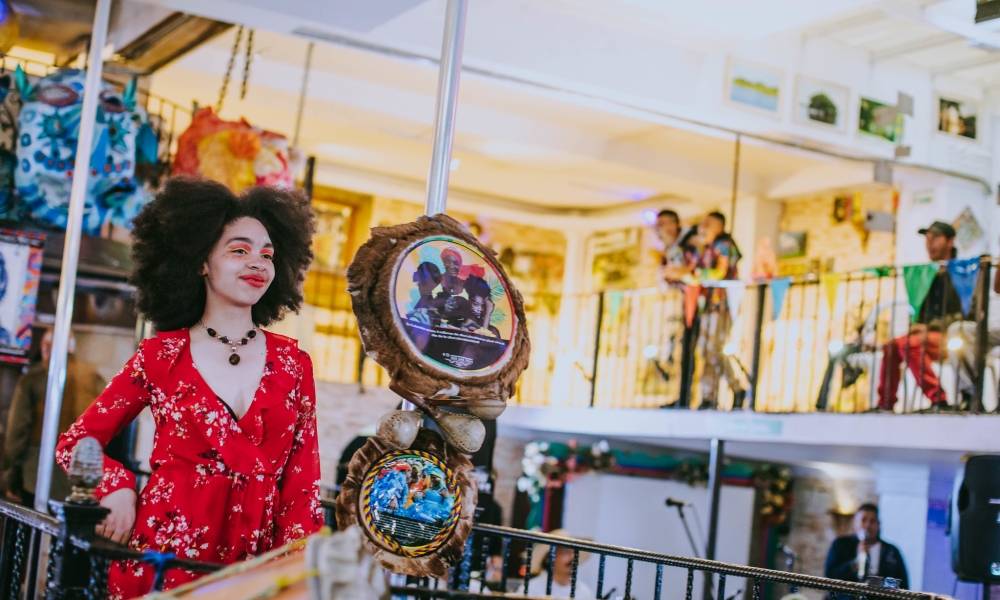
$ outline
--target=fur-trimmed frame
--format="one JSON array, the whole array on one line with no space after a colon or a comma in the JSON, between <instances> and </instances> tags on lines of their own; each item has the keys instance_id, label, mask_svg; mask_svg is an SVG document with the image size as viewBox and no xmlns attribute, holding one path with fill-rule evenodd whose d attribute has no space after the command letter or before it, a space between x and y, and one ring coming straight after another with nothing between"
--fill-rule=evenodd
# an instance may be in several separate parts
<instances>
[{"instance_id":1,"label":"fur-trimmed frame","mask_svg":"<svg viewBox=\"0 0 1000 600\"><path fill-rule=\"evenodd\" d=\"M447 577L448 566L457 564L461 558L468 537L471 531L477 501L478 488L476 480L472 476L472 465L468 458L444 442L436 432L421 428L411 449L428 452L440 458L452 472L463 497L461 513L453 531L446 541L435 551L419 557L406 557L395 554L373 541L366 530L364 540L365 544L382 566L394 573L423 577ZM338 529L343 530L355 524L360 524L360 491L366 475L379 459L394 449L381 442L377 437L370 437L363 447L354 454L348 466L348 473L336 502L336 517Z\"/></svg>"},{"instance_id":2,"label":"fur-trimmed frame","mask_svg":"<svg viewBox=\"0 0 1000 600\"><path fill-rule=\"evenodd\" d=\"M423 217L414 222L393 226L372 228L372 238L360 248L347 272L348 287L366 354L385 368L393 381L400 387L428 400L432 404L462 407L482 418L493 419L503 411L507 400L514 392L517 379L528 364L530 348L525 321L523 300L497 260L494 252L480 243L464 226L444 213L431 218ZM427 358L415 352L395 314L395 300L391 294L396 265L407 251L421 240L442 235L452 237L476 249L497 273L510 295L514 314L514 330L508 354L498 367L485 374L469 374L435 365Z\"/></svg>"}]
</instances>

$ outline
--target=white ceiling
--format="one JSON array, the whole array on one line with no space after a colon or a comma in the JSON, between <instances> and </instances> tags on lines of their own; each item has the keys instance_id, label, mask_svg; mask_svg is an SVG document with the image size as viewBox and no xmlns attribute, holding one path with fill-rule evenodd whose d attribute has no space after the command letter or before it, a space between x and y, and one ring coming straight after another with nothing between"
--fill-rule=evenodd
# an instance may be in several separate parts
<instances>
[{"instance_id":1,"label":"white ceiling","mask_svg":"<svg viewBox=\"0 0 1000 600\"><path fill-rule=\"evenodd\" d=\"M900 60L931 71L963 66L952 74L977 85L1000 76L1000 52L968 47L969 34L982 43L1000 35L984 27L966 31L957 25L971 2L829 0L825 2L710 0L699 2L648 0L478 0L470 3L465 56L466 73L461 80L455 151L459 164L450 181L454 191L562 209L606 207L654 197L678 198L687 212L728 205L732 181L733 135L669 118L659 107L684 100L678 115L711 123L715 115L691 99L705 90L682 90L670 82L692 77L691 69L711 53L735 44L766 43L767 36L799 34L870 52L873 60ZM439 55L446 0L368 2L361 0L286 0L279 5L265 0L145 0L151 3L256 27L255 54L247 98L240 102L236 93L243 66L241 53L222 115L228 118L243 116L264 127L292 135L307 43L303 31L340 41L316 44L300 145L328 166L412 185L423 181L428 167L438 66L420 58ZM234 29L156 74L152 91L182 103L214 104L235 35ZM740 193L763 195L796 173L831 161L818 155L744 139L740 173ZM781 135L766 124L752 127L759 133ZM648 111L650 95L662 102ZM731 117L715 123L732 127Z\"/></svg>"}]
</instances>

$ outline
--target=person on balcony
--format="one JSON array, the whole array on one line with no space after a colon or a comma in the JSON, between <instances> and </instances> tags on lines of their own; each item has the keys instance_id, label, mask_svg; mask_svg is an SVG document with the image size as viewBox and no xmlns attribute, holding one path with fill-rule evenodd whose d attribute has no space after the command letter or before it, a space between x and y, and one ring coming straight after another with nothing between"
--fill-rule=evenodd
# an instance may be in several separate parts
<instances>
[{"instance_id":1,"label":"person on balcony","mask_svg":"<svg viewBox=\"0 0 1000 600\"><path fill-rule=\"evenodd\" d=\"M40 449L48 373L53 336L52 329L47 329L40 342L41 360L30 367L17 383L9 412L4 447L4 480L8 499L33 508ZM74 353L76 340L71 336L69 340L69 354L66 365L66 377L59 421L59 432L64 433L79 418L104 389L106 382L91 365L77 359ZM51 498L62 501L70 494L71 487L68 477L61 469L55 469L52 474L50 493Z\"/></svg>"},{"instance_id":2,"label":"person on balcony","mask_svg":"<svg viewBox=\"0 0 1000 600\"><path fill-rule=\"evenodd\" d=\"M978 325L974 319L978 294L973 296L972 307L969 312L970 320L962 320L952 323L948 328L947 339L961 339L961 345L958 351L949 352L949 360L952 367L959 375L959 391L964 405L972 398L976 379L975 364L977 347ZM990 297L989 315L995 318L1000 314L1000 267L994 273L993 287L996 294ZM1000 345L1000 327L992 323L987 329L987 353Z\"/></svg>"},{"instance_id":3,"label":"person on balcony","mask_svg":"<svg viewBox=\"0 0 1000 600\"><path fill-rule=\"evenodd\" d=\"M702 396L701 409L717 409L720 379L724 377L736 396L738 405L745 394L740 381L723 351L733 321L728 312L725 288L710 286L704 286L702 292L704 306L702 313L695 326L699 329L703 340L704 367L701 378ZM725 232L725 216L718 212L712 212L705 216L699 225L696 234L689 234L684 243L685 265L696 282L710 282L738 279L737 265L742 255L731 235Z\"/></svg>"},{"instance_id":4,"label":"person on balcony","mask_svg":"<svg viewBox=\"0 0 1000 600\"><path fill-rule=\"evenodd\" d=\"M961 319L963 314L960 298L951 281L944 263L955 257L955 229L947 223L936 221L929 226L918 231L925 239L926 250L931 261L940 263L940 268L914 321L907 334L891 340L883 346L883 357L878 388L879 402L876 411L892 411L896 404L902 368L904 361L916 379L923 393L931 402L930 411L948 410L949 406L938 375L934 369L934 363L942 360L944 351L942 339L950 324Z\"/></svg>"},{"instance_id":5,"label":"person on balcony","mask_svg":"<svg viewBox=\"0 0 1000 600\"><path fill-rule=\"evenodd\" d=\"M908 575L901 552L896 546L880 539L879 508L873 504L864 504L856 512L854 522L855 534L838 538L832 544L826 561L825 574L827 578L851 582L865 583L870 576L894 578L899 580L901 589L909 589ZM852 596L844 594L833 594L833 600L851 600Z\"/></svg>"},{"instance_id":6,"label":"person on balcony","mask_svg":"<svg viewBox=\"0 0 1000 600\"><path fill-rule=\"evenodd\" d=\"M669 209L663 209L658 213L654 227L654 232L664 248L661 260L661 280L669 285L675 285L686 275L691 272L685 267L684 248L683 244L687 236L695 229L682 227L677 213Z\"/></svg>"},{"instance_id":7,"label":"person on balcony","mask_svg":"<svg viewBox=\"0 0 1000 600\"><path fill-rule=\"evenodd\" d=\"M157 424L150 461L152 474L137 500L134 474L106 455L103 480L94 492L101 506L111 510L97 532L135 550L174 555L190 560L231 564L282 546L317 532L324 523L319 494L320 465L316 429L316 395L311 359L292 339L260 330L303 303L302 282L312 259L313 212L309 201L297 192L261 186L247 189L238 196L220 183L204 180L171 178L134 221L133 256L138 309L157 331L156 337L142 341L138 351L57 444L56 461L67 469L77 442L91 436L104 446L148 406ZM123 600L150 593L156 569L142 562L113 562L108 578L109 596ZM197 576L174 568L165 573L165 588L172 588Z\"/></svg>"}]
</instances>

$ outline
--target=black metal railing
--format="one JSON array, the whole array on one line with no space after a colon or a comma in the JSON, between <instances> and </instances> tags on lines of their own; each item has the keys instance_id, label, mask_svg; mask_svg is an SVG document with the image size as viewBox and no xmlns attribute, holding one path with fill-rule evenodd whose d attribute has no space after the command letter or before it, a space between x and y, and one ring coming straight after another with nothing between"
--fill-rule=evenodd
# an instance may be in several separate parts
<instances>
[{"instance_id":1,"label":"black metal railing","mask_svg":"<svg viewBox=\"0 0 1000 600\"><path fill-rule=\"evenodd\" d=\"M48 515L0 499L0 529L3 537L0 541L0 600L33 599L40 596L50 599L82 597L91 600L99 600L108 597L108 571L113 561L132 560L164 565L160 573L179 568L194 572L207 573L220 569L221 565L191 561L169 556L140 552L98 536L94 529L107 516L108 510L96 504L75 504L71 502L49 502L53 515ZM150 592L162 590L163 577L157 577ZM38 593L39 575L44 568L45 573L44 590Z\"/></svg>"},{"instance_id":2,"label":"black metal railing","mask_svg":"<svg viewBox=\"0 0 1000 600\"><path fill-rule=\"evenodd\" d=\"M409 586L392 587L393 595L454 600L482 597L528 599L552 594L554 579L553 566L558 552L572 550L572 565L569 577L569 597L576 597L582 581L581 565L587 553L596 557L598 566L594 582L593 598L615 597L630 600L640 597L652 600L683 597L687 600L694 600L698 583L705 581L709 592L702 594L706 600L730 598L734 580L743 580L747 600L762 600L764 585L769 583L786 585L794 592L807 589L825 592L840 598L866 599L877 598L900 600L934 600L942 596L899 589L896 581L874 577L865 584L694 558L669 555L505 527L476 524L466 552L466 564L485 565L491 548L500 548L500 576L488 579L484 568L468 577L449 577L449 585L441 586L437 580L417 579ZM534 552L544 552L549 565L533 575L529 568ZM637 593L640 567L647 567L649 595ZM544 594L536 592L540 588L529 583L537 576L544 584ZM615 561L624 564L624 570L610 568Z\"/></svg>"}]
</instances>

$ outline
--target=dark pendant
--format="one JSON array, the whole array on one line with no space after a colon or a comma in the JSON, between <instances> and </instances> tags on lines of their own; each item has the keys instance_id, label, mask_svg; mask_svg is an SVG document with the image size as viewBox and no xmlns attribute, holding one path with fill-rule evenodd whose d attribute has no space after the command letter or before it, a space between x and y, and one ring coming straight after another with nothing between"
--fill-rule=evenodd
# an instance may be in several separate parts
<instances>
[{"instance_id":1,"label":"dark pendant","mask_svg":"<svg viewBox=\"0 0 1000 600\"><path fill-rule=\"evenodd\" d=\"M229 342L229 338L226 336L222 336L224 337L219 338L222 343L228 344Z\"/></svg>"},{"instance_id":2,"label":"dark pendant","mask_svg":"<svg viewBox=\"0 0 1000 600\"><path fill-rule=\"evenodd\" d=\"M230 364L235 366L239 364L240 360L240 356L237 354L232 354L229 359Z\"/></svg>"},{"instance_id":3,"label":"dark pendant","mask_svg":"<svg viewBox=\"0 0 1000 600\"><path fill-rule=\"evenodd\" d=\"M217 332L213 329L211 328L207 328L207 333L213 338L217 336Z\"/></svg>"},{"instance_id":4,"label":"dark pendant","mask_svg":"<svg viewBox=\"0 0 1000 600\"><path fill-rule=\"evenodd\" d=\"M256 335L256 331L254 330L252 330L247 333L247 338L254 338Z\"/></svg>"}]
</instances>

